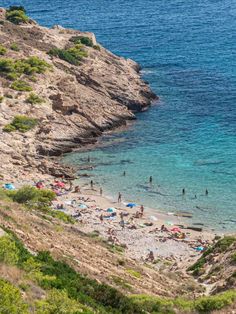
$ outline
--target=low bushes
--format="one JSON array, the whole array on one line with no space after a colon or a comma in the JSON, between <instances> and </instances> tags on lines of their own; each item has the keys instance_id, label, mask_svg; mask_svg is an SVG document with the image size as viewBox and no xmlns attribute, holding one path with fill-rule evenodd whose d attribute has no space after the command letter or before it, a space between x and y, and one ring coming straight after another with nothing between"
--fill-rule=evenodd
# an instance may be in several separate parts
<instances>
[{"instance_id":1,"label":"low bushes","mask_svg":"<svg viewBox=\"0 0 236 314\"><path fill-rule=\"evenodd\" d=\"M52 67L45 61L41 59L36 56L35 56L30 57L25 59L17 60L9 58L0 58L0 75L5 77L11 80L15 80L21 77L23 74L28 75L33 75L36 73L43 73L48 69Z\"/></svg>"},{"instance_id":2,"label":"low bushes","mask_svg":"<svg viewBox=\"0 0 236 314\"><path fill-rule=\"evenodd\" d=\"M15 265L18 261L19 250L18 249L15 244L15 243L9 235L5 235L1 237L0 238L0 261L1 263L5 263L11 265Z\"/></svg>"},{"instance_id":3,"label":"low bushes","mask_svg":"<svg viewBox=\"0 0 236 314\"><path fill-rule=\"evenodd\" d=\"M65 49L54 48L49 51L48 53L49 55L57 57L73 65L79 65L81 60L85 57L87 57L87 52L85 51L84 50L81 44L80 45L76 45L73 47L65 50Z\"/></svg>"},{"instance_id":4,"label":"low bushes","mask_svg":"<svg viewBox=\"0 0 236 314\"><path fill-rule=\"evenodd\" d=\"M0 279L0 312L3 314L29 314L28 307L25 303L18 288L14 287L13 285L9 283L4 280Z\"/></svg>"},{"instance_id":5,"label":"low bushes","mask_svg":"<svg viewBox=\"0 0 236 314\"><path fill-rule=\"evenodd\" d=\"M53 191L45 189L38 189L34 187L30 186L24 186L18 190L14 191L10 191L6 193L13 201L18 203L23 204L34 207L47 208L55 198L56 195Z\"/></svg>"},{"instance_id":6,"label":"low bushes","mask_svg":"<svg viewBox=\"0 0 236 314\"><path fill-rule=\"evenodd\" d=\"M7 51L7 50L4 46L0 44L0 55L5 55Z\"/></svg>"},{"instance_id":7,"label":"low bushes","mask_svg":"<svg viewBox=\"0 0 236 314\"><path fill-rule=\"evenodd\" d=\"M29 116L16 115L18 116L15 116L12 122L4 127L3 130L5 132L10 132L17 131L17 130L24 133L32 129L37 125L38 121L37 119L28 117Z\"/></svg>"},{"instance_id":8,"label":"low bushes","mask_svg":"<svg viewBox=\"0 0 236 314\"><path fill-rule=\"evenodd\" d=\"M76 44L82 44L86 46L93 47L93 42L89 37L83 36L74 36L70 38L70 41Z\"/></svg>"},{"instance_id":9,"label":"low bushes","mask_svg":"<svg viewBox=\"0 0 236 314\"><path fill-rule=\"evenodd\" d=\"M32 87L30 86L28 82L21 80L17 80L13 82L10 87L15 90L18 91L32 91Z\"/></svg>"},{"instance_id":10,"label":"low bushes","mask_svg":"<svg viewBox=\"0 0 236 314\"><path fill-rule=\"evenodd\" d=\"M44 102L44 99L41 98L37 95L33 93L30 93L29 97L26 99L26 102L32 104L32 105L35 104L40 104Z\"/></svg>"},{"instance_id":11,"label":"low bushes","mask_svg":"<svg viewBox=\"0 0 236 314\"><path fill-rule=\"evenodd\" d=\"M20 51L20 49L17 43L13 43L10 45L10 49L14 51Z\"/></svg>"},{"instance_id":12,"label":"low bushes","mask_svg":"<svg viewBox=\"0 0 236 314\"><path fill-rule=\"evenodd\" d=\"M8 9L7 10L6 15L6 19L11 22L18 25L20 24L24 24L29 22L29 19L24 8L25 7L19 6L12 6Z\"/></svg>"}]
</instances>

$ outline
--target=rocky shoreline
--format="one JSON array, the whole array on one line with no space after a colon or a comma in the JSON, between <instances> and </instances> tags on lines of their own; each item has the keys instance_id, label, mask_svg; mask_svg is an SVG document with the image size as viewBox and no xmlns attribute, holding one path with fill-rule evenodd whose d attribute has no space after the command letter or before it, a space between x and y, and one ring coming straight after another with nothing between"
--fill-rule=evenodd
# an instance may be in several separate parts
<instances>
[{"instance_id":1,"label":"rocky shoreline","mask_svg":"<svg viewBox=\"0 0 236 314\"><path fill-rule=\"evenodd\" d=\"M55 26L50 29L41 26L31 20L26 24L15 25L6 19L6 9L0 9L0 45L4 47L4 55L0 55L0 60L8 59L14 62L36 56L47 63L50 68L43 73L35 73L34 75L22 74L19 78L30 85L32 92L42 99L42 103L30 104L27 100L30 95L29 91L16 90L12 88L12 80L2 72L0 76L0 92L1 98L0 109L0 157L5 162L0 165L0 172L3 177L14 177L18 174L41 172L57 176L63 175L67 177L74 177L69 167L64 167L57 162L57 157L74 149L96 143L98 137L106 131L125 125L127 121L135 119L135 113L146 110L158 98L151 90L147 83L141 79L140 66L133 61L116 56L97 43L94 34L64 28L60 26ZM49 54L50 49L59 50L66 53L77 46L72 46L71 39L77 37L88 38L92 44L81 48L85 56L78 65L74 65L60 58ZM5 132L4 127L12 121L16 115L23 115L37 120L37 126L26 132ZM18 46L17 50L12 50L13 45Z\"/></svg>"}]
</instances>

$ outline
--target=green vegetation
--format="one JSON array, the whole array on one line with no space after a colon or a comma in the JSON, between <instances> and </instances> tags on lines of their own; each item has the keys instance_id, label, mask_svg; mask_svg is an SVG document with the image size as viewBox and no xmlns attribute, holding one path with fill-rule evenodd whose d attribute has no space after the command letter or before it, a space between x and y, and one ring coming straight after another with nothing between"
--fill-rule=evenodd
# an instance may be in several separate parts
<instances>
[{"instance_id":1,"label":"green vegetation","mask_svg":"<svg viewBox=\"0 0 236 314\"><path fill-rule=\"evenodd\" d=\"M171 314L178 313L181 311L186 311L192 313L196 311L199 313L210 313L215 310L220 310L227 306L232 305L236 300L236 290L230 290L228 291L211 296L207 296L201 297L194 301L190 300L186 300L181 298L173 299L167 299L158 297L154 297L143 295L135 295L131 297L134 303L135 303L146 312L151 313Z\"/></svg>"},{"instance_id":2,"label":"green vegetation","mask_svg":"<svg viewBox=\"0 0 236 314\"><path fill-rule=\"evenodd\" d=\"M0 44L0 55L5 55L7 51L7 50L4 46Z\"/></svg>"},{"instance_id":3,"label":"green vegetation","mask_svg":"<svg viewBox=\"0 0 236 314\"><path fill-rule=\"evenodd\" d=\"M41 300L37 302L36 303L36 314L56 314L54 313L61 314L69 314L84 313L89 314L94 312L87 310L89 309L82 305L78 302L74 300L69 298L66 292L67 291L59 291L55 289L52 289L45 300Z\"/></svg>"},{"instance_id":4,"label":"green vegetation","mask_svg":"<svg viewBox=\"0 0 236 314\"><path fill-rule=\"evenodd\" d=\"M29 19L24 8L25 7L19 6L12 6L8 9L7 10L6 15L6 19L11 22L17 25L22 24L28 23L29 21Z\"/></svg>"},{"instance_id":5,"label":"green vegetation","mask_svg":"<svg viewBox=\"0 0 236 314\"><path fill-rule=\"evenodd\" d=\"M9 235L8 234L1 237L0 238L0 261L1 263L5 263L10 265L14 265L17 263L18 259L19 252L17 247L16 247L15 243Z\"/></svg>"},{"instance_id":6,"label":"green vegetation","mask_svg":"<svg viewBox=\"0 0 236 314\"><path fill-rule=\"evenodd\" d=\"M33 105L34 104L42 104L44 101L45 100L39 97L39 96L34 93L30 93L29 97L26 99L26 102L29 103Z\"/></svg>"},{"instance_id":7,"label":"green vegetation","mask_svg":"<svg viewBox=\"0 0 236 314\"><path fill-rule=\"evenodd\" d=\"M8 132L17 131L17 130L24 133L32 129L37 125L38 121L37 119L28 117L29 116L18 115L14 117L13 121L9 124L6 125L3 129L4 132Z\"/></svg>"},{"instance_id":8,"label":"green vegetation","mask_svg":"<svg viewBox=\"0 0 236 314\"><path fill-rule=\"evenodd\" d=\"M26 59L17 60L9 58L0 58L0 75L5 77L11 80L15 80L20 78L22 75L26 75L31 76L31 75L44 73L47 69L51 68L51 66L45 61L41 59L36 56L33 56Z\"/></svg>"},{"instance_id":9,"label":"green vegetation","mask_svg":"<svg viewBox=\"0 0 236 314\"><path fill-rule=\"evenodd\" d=\"M51 49L48 53L49 55L57 57L73 65L79 65L81 60L85 57L87 57L87 52L83 49L83 45L79 44L78 44L73 47L68 49L63 49L55 48Z\"/></svg>"},{"instance_id":10,"label":"green vegetation","mask_svg":"<svg viewBox=\"0 0 236 314\"><path fill-rule=\"evenodd\" d=\"M13 82L10 87L15 90L18 91L32 91L32 87L25 81L21 80L17 80Z\"/></svg>"},{"instance_id":11,"label":"green vegetation","mask_svg":"<svg viewBox=\"0 0 236 314\"><path fill-rule=\"evenodd\" d=\"M231 290L211 296L204 296L194 300L189 300L181 298L177 298L173 299L143 295L133 295L128 297L115 289L105 284L101 284L78 273L64 262L54 260L48 252L40 252L35 256L30 253L15 236L12 232L5 230L7 234L0 238L0 263L8 265L14 265L24 274L26 281L18 283L18 288L5 281L0 279L0 297L1 313L6 314L13 313L18 313L29 314L28 308L35 308L35 314L75 314L79 313L90 314L94 313L109 314L119 314L123 313L132 314L137 314L146 313L155 314L159 313L163 314L180 313L184 312L191 313L210 313L215 310L220 310L233 304L236 300L236 290ZM46 298L40 300L36 299L32 300L28 307L21 298L20 289L27 293L31 288L26 282L32 282L36 285L40 286L46 292ZM111 279L115 284L123 289L131 291L132 287L128 282L116 276L111 276Z\"/></svg>"},{"instance_id":12,"label":"green vegetation","mask_svg":"<svg viewBox=\"0 0 236 314\"><path fill-rule=\"evenodd\" d=\"M129 273L132 277L139 278L137 279L141 278L141 274L139 272L132 269L127 269L127 273Z\"/></svg>"},{"instance_id":13,"label":"green vegetation","mask_svg":"<svg viewBox=\"0 0 236 314\"><path fill-rule=\"evenodd\" d=\"M17 43L13 43L10 45L10 49L14 51L20 51L20 49Z\"/></svg>"},{"instance_id":14,"label":"green vegetation","mask_svg":"<svg viewBox=\"0 0 236 314\"><path fill-rule=\"evenodd\" d=\"M204 271L203 268L207 260L206 261L206 257L210 255L212 253L222 253L226 251L235 241L236 243L236 238L231 236L225 236L225 237L216 242L214 246L211 247L203 253L199 260L194 264L188 268L188 271L192 271L194 276L198 276L205 272Z\"/></svg>"},{"instance_id":15,"label":"green vegetation","mask_svg":"<svg viewBox=\"0 0 236 314\"><path fill-rule=\"evenodd\" d=\"M4 98L4 96L0 96L0 103L2 103Z\"/></svg>"},{"instance_id":16,"label":"green vegetation","mask_svg":"<svg viewBox=\"0 0 236 314\"><path fill-rule=\"evenodd\" d=\"M74 224L75 222L75 221L72 217L68 215L63 212L57 211L52 211L51 210L50 215L66 223Z\"/></svg>"},{"instance_id":17,"label":"green vegetation","mask_svg":"<svg viewBox=\"0 0 236 314\"><path fill-rule=\"evenodd\" d=\"M28 307L24 302L21 296L20 291L20 290L15 287L11 284L7 282L4 280L0 279L0 310L1 314L29 314Z\"/></svg>"},{"instance_id":18,"label":"green vegetation","mask_svg":"<svg viewBox=\"0 0 236 314\"><path fill-rule=\"evenodd\" d=\"M86 36L74 36L70 38L70 41L74 43L75 44L81 44L89 47L93 47L95 50L99 50L100 52L101 48L99 45L93 45L93 40Z\"/></svg>"},{"instance_id":19,"label":"green vegetation","mask_svg":"<svg viewBox=\"0 0 236 314\"><path fill-rule=\"evenodd\" d=\"M74 43L75 44L82 44L89 47L93 47L93 42L89 37L83 36L74 36L70 38L70 41Z\"/></svg>"},{"instance_id":20,"label":"green vegetation","mask_svg":"<svg viewBox=\"0 0 236 314\"><path fill-rule=\"evenodd\" d=\"M114 276L111 276L111 278L114 283L115 284L125 290L133 291L132 290L132 285L131 285L126 281L120 277L116 276L112 275Z\"/></svg>"}]
</instances>

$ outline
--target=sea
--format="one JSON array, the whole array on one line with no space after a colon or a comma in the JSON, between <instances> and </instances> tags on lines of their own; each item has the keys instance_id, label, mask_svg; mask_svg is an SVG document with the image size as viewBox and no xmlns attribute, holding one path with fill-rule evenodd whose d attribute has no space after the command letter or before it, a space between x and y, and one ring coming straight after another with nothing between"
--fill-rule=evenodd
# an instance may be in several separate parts
<instances>
[{"instance_id":1,"label":"sea","mask_svg":"<svg viewBox=\"0 0 236 314\"><path fill-rule=\"evenodd\" d=\"M71 28L94 32L98 42L118 55L136 60L142 67L142 75L144 80L148 81L152 89L161 99L146 112L137 114L137 121L124 131L105 135L102 140L103 145L91 151L73 153L65 156L65 161L77 165L86 165L88 154L95 169L89 172L98 187L102 186L108 195L116 197L120 191L124 199L164 212L185 211L193 215L193 221L218 230L227 231L236 231L236 15L236 2L231 0L205 0L199 1L187 0L131 0L127 1L123 0L46 0L18 0L17 4L25 6L29 15L43 25L49 27L57 24ZM0 5L5 7L16 4L16 0L1 0ZM153 184L149 184L150 175L153 179ZM184 188L186 195L181 195Z\"/></svg>"}]
</instances>

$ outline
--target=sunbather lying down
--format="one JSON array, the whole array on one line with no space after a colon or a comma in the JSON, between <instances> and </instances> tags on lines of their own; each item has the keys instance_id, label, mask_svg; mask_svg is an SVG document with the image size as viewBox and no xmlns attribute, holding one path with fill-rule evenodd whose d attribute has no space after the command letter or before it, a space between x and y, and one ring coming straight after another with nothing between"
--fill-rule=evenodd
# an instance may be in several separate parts
<instances>
[{"instance_id":1,"label":"sunbather lying down","mask_svg":"<svg viewBox=\"0 0 236 314\"><path fill-rule=\"evenodd\" d=\"M95 202L95 200L90 199L92 198L86 197L88 198L82 197L78 197L78 200L80 200L84 202Z\"/></svg>"}]
</instances>

